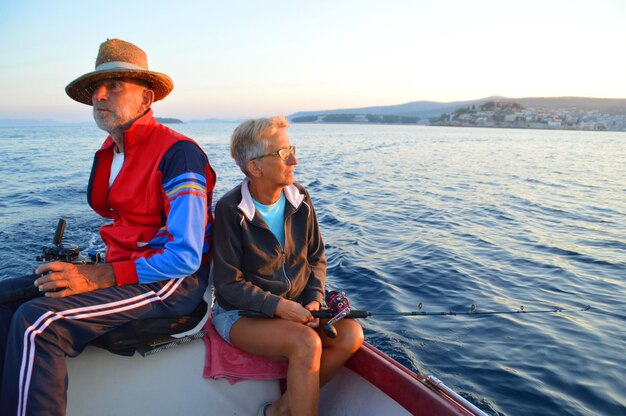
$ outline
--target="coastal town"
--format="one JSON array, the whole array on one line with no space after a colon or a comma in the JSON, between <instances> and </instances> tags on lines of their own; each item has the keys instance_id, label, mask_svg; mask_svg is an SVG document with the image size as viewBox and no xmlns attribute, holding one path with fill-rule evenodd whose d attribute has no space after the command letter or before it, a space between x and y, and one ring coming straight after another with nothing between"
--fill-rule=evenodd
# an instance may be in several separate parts
<instances>
[{"instance_id":1,"label":"coastal town","mask_svg":"<svg viewBox=\"0 0 626 416\"><path fill-rule=\"evenodd\" d=\"M290 120L297 123L361 123L384 124L412 124L442 126L477 127L510 128L549 129L604 131L626 131L626 111L618 112L605 112L598 110L582 109L574 106L563 108L526 107L518 103L510 101L490 101L479 104L475 104L462 107L450 112L428 117L423 117L412 115L377 114L352 112L328 114L310 114L294 117Z\"/></svg>"},{"instance_id":2,"label":"coastal town","mask_svg":"<svg viewBox=\"0 0 626 416\"><path fill-rule=\"evenodd\" d=\"M530 108L525 108L519 104L510 102L497 102L493 101L482 105L458 109L450 114L444 114L430 124L448 126L467 126L513 128L558 129L592 130L597 131L626 131L626 115L602 113L598 111L579 110L574 108L553 110Z\"/></svg>"}]
</instances>

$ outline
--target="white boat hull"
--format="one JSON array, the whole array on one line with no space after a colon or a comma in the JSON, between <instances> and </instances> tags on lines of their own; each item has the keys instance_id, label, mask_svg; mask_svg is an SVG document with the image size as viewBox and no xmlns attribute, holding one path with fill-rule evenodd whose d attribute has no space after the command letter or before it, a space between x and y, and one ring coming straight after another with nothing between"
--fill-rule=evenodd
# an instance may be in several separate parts
<instances>
[{"instance_id":1,"label":"white boat hull","mask_svg":"<svg viewBox=\"0 0 626 416\"><path fill-rule=\"evenodd\" d=\"M206 347L200 339L192 342L145 357L138 355L131 357L118 356L96 347L88 347L78 358L68 358L68 416L142 416L179 415L184 416L221 415L255 415L263 403L276 400L281 394L280 381L247 380L231 385L224 379L215 380L202 378ZM349 415L365 416L370 415L400 416L428 414L433 415L475 415L462 405L451 401L426 385L422 377L411 372L368 344L364 344L363 348L333 380L322 389L319 414L328 416Z\"/></svg>"}]
</instances>

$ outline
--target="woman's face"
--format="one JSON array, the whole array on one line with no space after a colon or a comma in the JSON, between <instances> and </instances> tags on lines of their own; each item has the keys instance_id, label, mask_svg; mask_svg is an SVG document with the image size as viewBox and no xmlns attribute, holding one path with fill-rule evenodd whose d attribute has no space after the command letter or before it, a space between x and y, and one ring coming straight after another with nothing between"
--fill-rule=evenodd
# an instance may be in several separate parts
<instances>
[{"instance_id":1,"label":"woman's face","mask_svg":"<svg viewBox=\"0 0 626 416\"><path fill-rule=\"evenodd\" d=\"M291 145L290 141L286 133L286 129L282 128L277 130L276 134L270 137L265 139L267 144L267 156L257 159L262 173L257 179L269 187L277 189L293 184L294 180L294 168L298 161L294 153L290 153L286 161L281 159L277 153L272 153L282 149L288 149Z\"/></svg>"}]
</instances>

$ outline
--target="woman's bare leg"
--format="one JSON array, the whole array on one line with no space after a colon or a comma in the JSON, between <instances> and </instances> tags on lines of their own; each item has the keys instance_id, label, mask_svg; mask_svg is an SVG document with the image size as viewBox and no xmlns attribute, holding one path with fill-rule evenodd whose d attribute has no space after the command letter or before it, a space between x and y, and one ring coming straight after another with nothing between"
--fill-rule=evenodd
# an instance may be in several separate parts
<instances>
[{"instance_id":1,"label":"woman's bare leg","mask_svg":"<svg viewBox=\"0 0 626 416\"><path fill-rule=\"evenodd\" d=\"M230 333L230 337L233 344L244 351L274 359L286 358L289 362L286 393L267 410L268 415L292 415L313 416L317 415L319 400L320 376L320 364L322 353L322 342L315 330L302 324L282 319L264 319L242 318L233 325Z\"/></svg>"},{"instance_id":2,"label":"woman's bare leg","mask_svg":"<svg viewBox=\"0 0 626 416\"><path fill-rule=\"evenodd\" d=\"M337 338L332 339L327 336L322 329L322 325L327 321L322 321L317 329L322 341L322 355L320 367L320 386L323 386L333 378L345 363L361 346L364 338L362 328L356 320L350 319L344 319L334 324L337 331Z\"/></svg>"}]
</instances>

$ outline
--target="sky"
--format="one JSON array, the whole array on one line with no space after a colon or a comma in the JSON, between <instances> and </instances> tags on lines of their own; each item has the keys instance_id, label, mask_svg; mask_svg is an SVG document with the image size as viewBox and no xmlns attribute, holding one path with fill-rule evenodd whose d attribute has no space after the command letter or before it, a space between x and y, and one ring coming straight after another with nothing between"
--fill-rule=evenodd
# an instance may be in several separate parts
<instances>
[{"instance_id":1,"label":"sky","mask_svg":"<svg viewBox=\"0 0 626 416\"><path fill-rule=\"evenodd\" d=\"M477 99L495 95L508 97L571 96L626 98L626 0L515 0L385 0L279 1L275 0L133 1L0 0L0 119L52 119L64 122L91 121L91 107L70 100L63 89L71 80L93 70L99 45L108 38L121 38L140 46L148 55L150 69L168 74L174 81L174 90L166 99L153 105L156 115L189 120L211 118L235 118L290 114L300 111L391 105L423 100L445 102Z\"/></svg>"}]
</instances>

